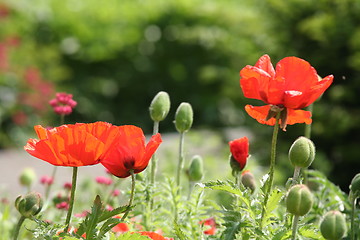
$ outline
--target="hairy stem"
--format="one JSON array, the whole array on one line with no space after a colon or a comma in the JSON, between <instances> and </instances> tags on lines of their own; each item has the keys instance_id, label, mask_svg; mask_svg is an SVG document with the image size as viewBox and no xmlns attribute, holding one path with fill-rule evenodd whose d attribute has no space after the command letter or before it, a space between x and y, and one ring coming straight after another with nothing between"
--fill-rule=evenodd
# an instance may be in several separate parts
<instances>
[{"instance_id":1,"label":"hairy stem","mask_svg":"<svg viewBox=\"0 0 360 240\"><path fill-rule=\"evenodd\" d=\"M131 207L133 203L135 188L135 175L133 170L130 170L131 178L132 182L131 187L131 191L128 207L126 211L121 219L121 221L124 221L125 219L128 215L130 211Z\"/></svg>"},{"instance_id":2,"label":"hairy stem","mask_svg":"<svg viewBox=\"0 0 360 240\"><path fill-rule=\"evenodd\" d=\"M354 221L355 215L356 203L356 199L355 197L352 201L351 219L351 240L355 240L355 225Z\"/></svg>"},{"instance_id":3,"label":"hairy stem","mask_svg":"<svg viewBox=\"0 0 360 240\"><path fill-rule=\"evenodd\" d=\"M68 231L71 218L74 204L75 194L77 178L78 167L73 167L72 181L71 196L70 194L69 208L67 214L65 225L65 227L64 231L66 232Z\"/></svg>"},{"instance_id":4,"label":"hairy stem","mask_svg":"<svg viewBox=\"0 0 360 240\"><path fill-rule=\"evenodd\" d=\"M17 240L20 230L21 227L23 223L26 218L23 216L21 216L16 226L14 233L14 238L12 239Z\"/></svg>"},{"instance_id":5,"label":"hairy stem","mask_svg":"<svg viewBox=\"0 0 360 240\"><path fill-rule=\"evenodd\" d=\"M271 149L270 164L269 177L268 182L268 186L266 190L265 188L265 195L263 204L262 208L261 221L261 229L262 227L263 219L266 211L266 207L269 197L272 187L273 183L275 167L276 157L276 152L277 138L279 129L279 125L280 111L276 116L276 120L273 132Z\"/></svg>"},{"instance_id":6,"label":"hairy stem","mask_svg":"<svg viewBox=\"0 0 360 240\"><path fill-rule=\"evenodd\" d=\"M298 229L299 216L294 215L292 226L292 240L295 240L296 239L297 227Z\"/></svg>"},{"instance_id":7,"label":"hairy stem","mask_svg":"<svg viewBox=\"0 0 360 240\"><path fill-rule=\"evenodd\" d=\"M180 133L179 151L179 158L177 171L176 180L176 186L179 187L180 187L180 178L181 172L183 168L183 164L184 158L183 153L184 137L185 133L183 132Z\"/></svg>"}]
</instances>

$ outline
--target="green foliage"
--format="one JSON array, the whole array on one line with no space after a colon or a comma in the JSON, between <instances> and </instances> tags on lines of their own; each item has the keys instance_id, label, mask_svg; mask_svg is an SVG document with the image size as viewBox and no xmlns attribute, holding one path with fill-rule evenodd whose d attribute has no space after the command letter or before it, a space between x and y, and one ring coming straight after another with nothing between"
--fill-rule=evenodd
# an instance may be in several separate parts
<instances>
[{"instance_id":1,"label":"green foliage","mask_svg":"<svg viewBox=\"0 0 360 240\"><path fill-rule=\"evenodd\" d=\"M115 235L111 235L110 240L149 240L150 238L146 236L141 235L137 233L125 233L123 234L122 234L118 237L113 236Z\"/></svg>"}]
</instances>

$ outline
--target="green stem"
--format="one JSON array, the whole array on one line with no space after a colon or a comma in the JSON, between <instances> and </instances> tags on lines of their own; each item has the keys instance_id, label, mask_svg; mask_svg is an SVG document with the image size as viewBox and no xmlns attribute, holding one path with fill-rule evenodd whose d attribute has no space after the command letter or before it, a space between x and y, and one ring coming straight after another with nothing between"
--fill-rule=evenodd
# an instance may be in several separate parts
<instances>
[{"instance_id":1,"label":"green stem","mask_svg":"<svg viewBox=\"0 0 360 240\"><path fill-rule=\"evenodd\" d=\"M151 172L150 181L153 186L155 183L155 177L157 165L157 161L155 155L155 153L154 153L151 160ZM158 121L154 121L153 131L153 135L156 135L159 131L159 123Z\"/></svg>"},{"instance_id":2,"label":"green stem","mask_svg":"<svg viewBox=\"0 0 360 240\"><path fill-rule=\"evenodd\" d=\"M354 220L355 216L356 202L356 198L354 198L354 200L352 202L351 220L351 240L355 240L355 225Z\"/></svg>"},{"instance_id":3,"label":"green stem","mask_svg":"<svg viewBox=\"0 0 360 240\"><path fill-rule=\"evenodd\" d=\"M264 190L266 191L262 208L261 221L261 229L262 227L263 219L266 211L266 207L269 197L272 188L273 182L274 174L276 158L276 152L277 138L279 129L279 125L280 111L276 116L276 120L273 132L271 149L270 164L269 174L268 187L268 188Z\"/></svg>"},{"instance_id":4,"label":"green stem","mask_svg":"<svg viewBox=\"0 0 360 240\"><path fill-rule=\"evenodd\" d=\"M298 229L299 216L295 216L295 214L293 219L292 236L292 240L295 240L296 239L297 227Z\"/></svg>"},{"instance_id":5,"label":"green stem","mask_svg":"<svg viewBox=\"0 0 360 240\"><path fill-rule=\"evenodd\" d=\"M67 214L65 225L65 227L64 231L67 232L68 232L70 222L72 214L74 203L75 194L76 186L77 177L78 167L73 167L72 181L71 196L70 194L69 208Z\"/></svg>"},{"instance_id":6,"label":"green stem","mask_svg":"<svg viewBox=\"0 0 360 240\"><path fill-rule=\"evenodd\" d=\"M312 124L305 124L305 131L304 136L309 139L310 139L311 135L311 132ZM312 104L307 107L307 111L311 112L312 114L313 110L313 104Z\"/></svg>"},{"instance_id":7,"label":"green stem","mask_svg":"<svg viewBox=\"0 0 360 240\"><path fill-rule=\"evenodd\" d=\"M20 230L21 227L23 223L26 218L23 216L21 216L16 226L14 234L14 238L12 239L17 240Z\"/></svg>"},{"instance_id":8,"label":"green stem","mask_svg":"<svg viewBox=\"0 0 360 240\"><path fill-rule=\"evenodd\" d=\"M133 170L130 170L131 177L132 181L131 187L131 191L128 207L126 211L121 219L121 221L124 221L127 216L128 216L129 212L130 212L134 197L135 187L135 175Z\"/></svg>"},{"instance_id":9,"label":"green stem","mask_svg":"<svg viewBox=\"0 0 360 240\"><path fill-rule=\"evenodd\" d=\"M298 179L300 174L301 168L301 167L296 166L294 169L294 173L293 177L292 181L293 180L291 185L296 185L294 184L298 183Z\"/></svg>"},{"instance_id":10,"label":"green stem","mask_svg":"<svg viewBox=\"0 0 360 240\"><path fill-rule=\"evenodd\" d=\"M180 178L181 172L183 168L183 162L184 158L183 153L184 137L185 133L183 132L180 133L179 151L179 158L177 171L176 180L176 184L180 189Z\"/></svg>"}]
</instances>

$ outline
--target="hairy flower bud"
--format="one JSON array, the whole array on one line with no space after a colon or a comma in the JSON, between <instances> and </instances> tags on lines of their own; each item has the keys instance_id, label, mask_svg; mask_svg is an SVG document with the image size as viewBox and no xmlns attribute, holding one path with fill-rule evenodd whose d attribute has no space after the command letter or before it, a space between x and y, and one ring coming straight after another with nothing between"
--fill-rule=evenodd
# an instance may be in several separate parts
<instances>
[{"instance_id":1,"label":"hairy flower bud","mask_svg":"<svg viewBox=\"0 0 360 240\"><path fill-rule=\"evenodd\" d=\"M310 166L313 161L315 157L315 147L312 141L309 139L305 137L299 137L292 145L289 151L289 158L293 166L296 167L306 168Z\"/></svg>"},{"instance_id":2,"label":"hairy flower bud","mask_svg":"<svg viewBox=\"0 0 360 240\"><path fill-rule=\"evenodd\" d=\"M27 194L23 196L23 195L18 196L16 200L15 201L15 206L20 213L25 217L30 218L36 215L41 211L43 204L43 202L40 194L35 192L31 192Z\"/></svg>"},{"instance_id":3,"label":"hairy flower bud","mask_svg":"<svg viewBox=\"0 0 360 240\"><path fill-rule=\"evenodd\" d=\"M337 211L330 211L324 215L324 217L320 224L320 229L321 233L325 239L332 240L338 240L343 238L347 230L346 222L345 218L341 212Z\"/></svg>"},{"instance_id":4,"label":"hairy flower bud","mask_svg":"<svg viewBox=\"0 0 360 240\"><path fill-rule=\"evenodd\" d=\"M286 204L287 210L288 212L297 216L303 216L309 212L313 204L313 198L312 194L306 185L298 184L290 188L286 197Z\"/></svg>"},{"instance_id":5,"label":"hairy flower bud","mask_svg":"<svg viewBox=\"0 0 360 240\"><path fill-rule=\"evenodd\" d=\"M19 178L20 184L27 187L30 187L35 180L36 179L36 175L33 169L31 168L25 168L22 172Z\"/></svg>"},{"instance_id":6,"label":"hairy flower bud","mask_svg":"<svg viewBox=\"0 0 360 240\"><path fill-rule=\"evenodd\" d=\"M191 162L188 170L187 173L188 176L190 181L195 182L196 182L201 180L203 176L203 161L201 157L202 156L196 155L191 159Z\"/></svg>"},{"instance_id":7,"label":"hairy flower bud","mask_svg":"<svg viewBox=\"0 0 360 240\"><path fill-rule=\"evenodd\" d=\"M245 187L250 189L252 193L253 192L254 192L256 188L256 182L253 174L248 170L247 170L243 172L242 171L242 176L241 181L242 183Z\"/></svg>"},{"instance_id":8,"label":"hairy flower bud","mask_svg":"<svg viewBox=\"0 0 360 240\"><path fill-rule=\"evenodd\" d=\"M178 132L182 133L187 131L191 128L193 121L193 110L190 104L185 102L184 102L180 104L176 112L175 117L175 125Z\"/></svg>"},{"instance_id":9,"label":"hairy flower bud","mask_svg":"<svg viewBox=\"0 0 360 240\"><path fill-rule=\"evenodd\" d=\"M351 182L350 189L350 195L352 199L353 197L352 201L360 197L360 173L359 173L355 175Z\"/></svg>"},{"instance_id":10,"label":"hairy flower bud","mask_svg":"<svg viewBox=\"0 0 360 240\"><path fill-rule=\"evenodd\" d=\"M155 121L159 122L165 119L169 112L170 108L170 99L168 93L163 91L160 91L153 99L151 103L149 108L150 114L152 120Z\"/></svg>"}]
</instances>

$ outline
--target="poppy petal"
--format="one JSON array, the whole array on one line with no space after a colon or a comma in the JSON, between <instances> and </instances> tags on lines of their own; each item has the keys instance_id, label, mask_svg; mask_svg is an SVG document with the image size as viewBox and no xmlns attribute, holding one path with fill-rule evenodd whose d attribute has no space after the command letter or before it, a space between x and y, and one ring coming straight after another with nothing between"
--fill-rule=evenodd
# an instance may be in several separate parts
<instances>
[{"instance_id":1,"label":"poppy petal","mask_svg":"<svg viewBox=\"0 0 360 240\"><path fill-rule=\"evenodd\" d=\"M288 112L287 119L287 124L292 125L298 123L303 123L310 124L312 123L311 114L312 116L311 112L302 110L299 110L287 109L287 114Z\"/></svg>"},{"instance_id":2,"label":"poppy petal","mask_svg":"<svg viewBox=\"0 0 360 240\"><path fill-rule=\"evenodd\" d=\"M148 164L150 159L157 149L162 142L162 139L160 134L159 133L157 134L152 136L147 145L146 144L145 152L142 159L141 164L141 166L145 166L145 168Z\"/></svg>"},{"instance_id":3,"label":"poppy petal","mask_svg":"<svg viewBox=\"0 0 360 240\"><path fill-rule=\"evenodd\" d=\"M274 77L275 75L275 71L273 65L272 65L270 57L266 54L259 58L259 59L255 65L255 67L257 67L263 70L268 73L271 77Z\"/></svg>"},{"instance_id":4,"label":"poppy petal","mask_svg":"<svg viewBox=\"0 0 360 240\"><path fill-rule=\"evenodd\" d=\"M272 118L266 121L266 118L270 109L270 105L261 106L257 106L247 105L245 107L246 112L253 118L257 120L259 123L264 124L271 125L271 126L275 125L275 120L276 119Z\"/></svg>"},{"instance_id":5,"label":"poppy petal","mask_svg":"<svg viewBox=\"0 0 360 240\"><path fill-rule=\"evenodd\" d=\"M259 68L252 66L247 65L249 66L244 67L240 72L241 79L240 80L240 85L244 94L245 98L251 98L261 100L265 102L267 102L267 97L268 85L271 78L270 74Z\"/></svg>"},{"instance_id":6,"label":"poppy petal","mask_svg":"<svg viewBox=\"0 0 360 240\"><path fill-rule=\"evenodd\" d=\"M332 83L334 78L333 75L329 75L321 80L315 85L311 88L307 95L306 100L307 100L304 104L304 105L299 108L302 108L308 106L318 99Z\"/></svg>"},{"instance_id":7,"label":"poppy petal","mask_svg":"<svg viewBox=\"0 0 360 240\"><path fill-rule=\"evenodd\" d=\"M276 77L285 79L285 86L284 91L294 91L305 92L310 89L310 87L318 82L318 76L316 70L306 61L302 59L295 57L286 57L278 62L276 66Z\"/></svg>"}]
</instances>

